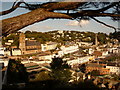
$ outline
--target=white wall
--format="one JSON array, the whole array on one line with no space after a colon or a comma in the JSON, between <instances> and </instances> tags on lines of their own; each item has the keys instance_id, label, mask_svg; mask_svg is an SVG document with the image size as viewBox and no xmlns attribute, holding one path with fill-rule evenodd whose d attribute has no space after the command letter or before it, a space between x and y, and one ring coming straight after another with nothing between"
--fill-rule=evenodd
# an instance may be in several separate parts
<instances>
[{"instance_id":1,"label":"white wall","mask_svg":"<svg viewBox=\"0 0 120 90\"><path fill-rule=\"evenodd\" d=\"M62 51L58 51L58 53L59 57L60 57L64 56L64 52Z\"/></svg>"},{"instance_id":2,"label":"white wall","mask_svg":"<svg viewBox=\"0 0 120 90\"><path fill-rule=\"evenodd\" d=\"M73 45L75 46L67 46L69 47L62 46L61 49L62 50L64 54L72 53L78 51L79 49L78 45Z\"/></svg>"},{"instance_id":3,"label":"white wall","mask_svg":"<svg viewBox=\"0 0 120 90\"><path fill-rule=\"evenodd\" d=\"M12 55L21 55L21 53L22 55L21 50L12 50Z\"/></svg>"},{"instance_id":4,"label":"white wall","mask_svg":"<svg viewBox=\"0 0 120 90\"><path fill-rule=\"evenodd\" d=\"M110 69L110 73L113 73L120 74L120 67L114 66L107 66L105 67Z\"/></svg>"},{"instance_id":5,"label":"white wall","mask_svg":"<svg viewBox=\"0 0 120 90\"><path fill-rule=\"evenodd\" d=\"M102 54L104 56L108 55L108 51L103 51Z\"/></svg>"},{"instance_id":6,"label":"white wall","mask_svg":"<svg viewBox=\"0 0 120 90\"><path fill-rule=\"evenodd\" d=\"M3 54L4 56L4 48L0 48L0 54Z\"/></svg>"},{"instance_id":7,"label":"white wall","mask_svg":"<svg viewBox=\"0 0 120 90\"><path fill-rule=\"evenodd\" d=\"M83 57L71 60L70 60L66 62L70 65L78 63L79 64L85 63L89 61L89 60L93 58L93 56L86 56L84 57Z\"/></svg>"},{"instance_id":8,"label":"white wall","mask_svg":"<svg viewBox=\"0 0 120 90\"><path fill-rule=\"evenodd\" d=\"M41 51L47 51L47 45L45 44L41 44Z\"/></svg>"},{"instance_id":9,"label":"white wall","mask_svg":"<svg viewBox=\"0 0 120 90\"><path fill-rule=\"evenodd\" d=\"M52 60L53 56L54 55L47 55L43 56L39 56L39 60Z\"/></svg>"},{"instance_id":10,"label":"white wall","mask_svg":"<svg viewBox=\"0 0 120 90\"><path fill-rule=\"evenodd\" d=\"M41 44L41 50L44 51L52 50L56 48L57 44L58 43L55 43L51 44Z\"/></svg>"}]
</instances>

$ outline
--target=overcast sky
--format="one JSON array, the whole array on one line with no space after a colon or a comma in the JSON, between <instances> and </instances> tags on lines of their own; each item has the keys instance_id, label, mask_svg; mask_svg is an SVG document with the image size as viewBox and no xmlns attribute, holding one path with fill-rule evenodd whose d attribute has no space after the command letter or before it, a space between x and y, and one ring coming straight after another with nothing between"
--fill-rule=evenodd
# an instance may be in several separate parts
<instances>
[{"instance_id":1,"label":"overcast sky","mask_svg":"<svg viewBox=\"0 0 120 90\"><path fill-rule=\"evenodd\" d=\"M93 20L87 21L83 20L79 22L75 20L60 19L56 19L52 20L53 19L47 19L49 20L42 21L38 23L36 23L32 25L26 27L22 29L21 30L21 31L25 31L29 30L32 31L36 31L45 32L55 30L67 30L82 31L98 32L101 32L109 34L110 32L114 32L114 30L105 26L102 25ZM29 10L19 8L17 9L11 13L3 16L2 19L4 19L12 17L25 13L29 12ZM100 20L105 22L106 23L115 27L118 27L118 22L115 22L113 21L109 18L97 18ZM2 9L0 11L9 9L12 6L13 2L3 2L2 5Z\"/></svg>"}]
</instances>

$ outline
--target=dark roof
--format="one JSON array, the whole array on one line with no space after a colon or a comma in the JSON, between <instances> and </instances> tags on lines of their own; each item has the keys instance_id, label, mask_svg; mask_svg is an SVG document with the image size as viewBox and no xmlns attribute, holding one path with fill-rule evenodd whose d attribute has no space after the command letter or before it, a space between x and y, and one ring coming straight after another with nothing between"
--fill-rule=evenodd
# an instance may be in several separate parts
<instances>
[{"instance_id":1,"label":"dark roof","mask_svg":"<svg viewBox=\"0 0 120 90\"><path fill-rule=\"evenodd\" d=\"M115 66L120 67L119 63L108 63L107 66Z\"/></svg>"},{"instance_id":2,"label":"dark roof","mask_svg":"<svg viewBox=\"0 0 120 90\"><path fill-rule=\"evenodd\" d=\"M13 48L13 50L21 50L18 48Z\"/></svg>"},{"instance_id":3,"label":"dark roof","mask_svg":"<svg viewBox=\"0 0 120 90\"><path fill-rule=\"evenodd\" d=\"M35 45L40 46L40 42L34 41L28 41L27 39L26 44L26 46L34 46Z\"/></svg>"},{"instance_id":4,"label":"dark roof","mask_svg":"<svg viewBox=\"0 0 120 90\"><path fill-rule=\"evenodd\" d=\"M86 65L88 66L86 67L101 67L102 68L104 66L96 63L91 63Z\"/></svg>"},{"instance_id":5,"label":"dark roof","mask_svg":"<svg viewBox=\"0 0 120 90\"><path fill-rule=\"evenodd\" d=\"M94 51L93 54L94 55L98 56L102 56L102 52L98 51Z\"/></svg>"}]
</instances>

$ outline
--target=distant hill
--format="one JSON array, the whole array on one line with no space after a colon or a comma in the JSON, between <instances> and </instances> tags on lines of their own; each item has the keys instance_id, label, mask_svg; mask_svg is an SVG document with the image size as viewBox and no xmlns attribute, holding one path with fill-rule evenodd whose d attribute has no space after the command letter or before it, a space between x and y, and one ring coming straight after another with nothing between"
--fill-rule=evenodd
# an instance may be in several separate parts
<instances>
[{"instance_id":1,"label":"distant hill","mask_svg":"<svg viewBox=\"0 0 120 90\"><path fill-rule=\"evenodd\" d=\"M95 33L93 32L86 32L74 31L58 30L54 30L56 31L43 32L45 33L41 32L31 31L26 31L25 34L26 38L33 39L34 39L40 42L40 43L44 43L48 41L52 41L57 42L63 44L67 41L72 41L77 42L75 41L81 42L79 41L86 42L91 42L95 43ZM99 33L101 32L97 33L98 37L98 40L100 44L106 44L108 42L112 42L111 39L111 38L115 38L113 37L114 33L113 33L109 35L108 35L105 33ZM13 33L7 36L8 37L3 38L3 45L5 45L5 41L6 42L10 39L14 40L14 42L10 45L13 46L18 46L19 44L19 33Z\"/></svg>"}]
</instances>

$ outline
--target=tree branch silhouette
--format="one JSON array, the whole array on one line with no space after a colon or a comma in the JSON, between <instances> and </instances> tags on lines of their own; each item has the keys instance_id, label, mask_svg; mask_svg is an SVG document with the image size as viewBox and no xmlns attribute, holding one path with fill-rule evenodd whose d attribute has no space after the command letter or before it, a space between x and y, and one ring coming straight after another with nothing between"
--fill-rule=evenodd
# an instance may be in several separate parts
<instances>
[{"instance_id":1,"label":"tree branch silhouette","mask_svg":"<svg viewBox=\"0 0 120 90\"><path fill-rule=\"evenodd\" d=\"M116 28L103 22L98 20L99 19L97 19L93 17L91 17L92 19L101 24L106 26L115 30L116 33L117 29L120 30L119 28Z\"/></svg>"},{"instance_id":2,"label":"tree branch silhouette","mask_svg":"<svg viewBox=\"0 0 120 90\"><path fill-rule=\"evenodd\" d=\"M83 6L88 2L49 2L36 5L34 4L29 4L23 1L20 1L15 4L15 1L12 7L8 10L1 12L0 11L0 15L5 15L12 12L18 8L19 7L26 8L30 10L31 10L31 12L10 18L2 20L2 34L5 36L9 34L17 31L25 27L35 23L38 22L48 19L74 19L87 16L88 17L92 17L92 19L93 19L99 23L100 23L115 30L116 32L116 28L112 26L106 24L100 21L93 17L120 17L120 14L108 13L103 12L117 5L119 3L117 2L110 3L108 6L103 7L99 9L96 8L96 10L91 10L88 8L87 10L81 9L79 9L78 8ZM55 12L55 11L59 11L62 10L66 11L66 13L59 12ZM76 9L78 9L77 11L75 12L71 12L67 10L70 10L75 11ZM26 5L24 6L20 6L20 4L21 4L23 3Z\"/></svg>"}]
</instances>

